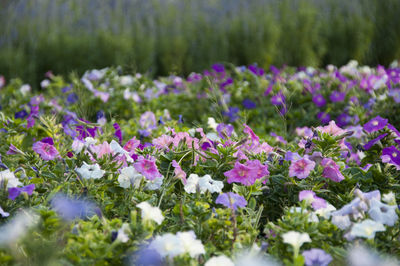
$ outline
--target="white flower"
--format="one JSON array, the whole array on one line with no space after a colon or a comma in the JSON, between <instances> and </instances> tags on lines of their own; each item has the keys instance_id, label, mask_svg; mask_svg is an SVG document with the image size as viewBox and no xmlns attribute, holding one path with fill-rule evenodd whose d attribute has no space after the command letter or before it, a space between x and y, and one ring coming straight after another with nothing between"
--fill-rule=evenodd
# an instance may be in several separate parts
<instances>
[{"instance_id":1,"label":"white flower","mask_svg":"<svg viewBox=\"0 0 400 266\"><path fill-rule=\"evenodd\" d=\"M196 174L190 174L184 187L184 190L188 193L196 193L197 186L199 181L199 176Z\"/></svg>"},{"instance_id":2,"label":"white flower","mask_svg":"<svg viewBox=\"0 0 400 266\"><path fill-rule=\"evenodd\" d=\"M142 217L143 221L151 220L154 221L160 225L164 219L164 215L163 217L161 210L157 207L155 207L151 206L148 202L142 202L138 204L136 206L142 210Z\"/></svg>"},{"instance_id":3,"label":"white flower","mask_svg":"<svg viewBox=\"0 0 400 266\"><path fill-rule=\"evenodd\" d=\"M332 212L336 210L336 208L332 205L328 203L326 207L325 208L321 208L315 211L316 214L320 216L326 218L324 219L329 219L331 215Z\"/></svg>"},{"instance_id":4,"label":"white flower","mask_svg":"<svg viewBox=\"0 0 400 266\"><path fill-rule=\"evenodd\" d=\"M212 179L210 175L204 175L204 176L200 178L197 174L190 174L186 184L183 189L188 193L196 193L198 188L201 194L203 194L208 191L212 192L210 193L216 193L214 192L220 193L222 190L223 186L223 182L221 181L217 181Z\"/></svg>"},{"instance_id":5,"label":"white flower","mask_svg":"<svg viewBox=\"0 0 400 266\"><path fill-rule=\"evenodd\" d=\"M201 193L205 193L207 190L211 192L212 193L216 193L214 192L220 193L222 190L223 186L224 186L222 181L217 181L212 179L210 175L204 175L203 177L199 178L198 179L198 185L200 189Z\"/></svg>"},{"instance_id":6,"label":"white flower","mask_svg":"<svg viewBox=\"0 0 400 266\"><path fill-rule=\"evenodd\" d=\"M393 226L396 222L398 218L397 214L396 213L397 206L395 205L389 205L385 204L374 198L373 198L370 203L370 209L368 212L369 216L375 221L389 226Z\"/></svg>"},{"instance_id":7,"label":"white flower","mask_svg":"<svg viewBox=\"0 0 400 266\"><path fill-rule=\"evenodd\" d=\"M201 242L201 240L197 240L196 237L195 233L192 231L188 231L190 232L179 232L178 231L177 236L181 242L181 246L182 244L185 251L185 252L189 253L192 258L194 258L200 255L205 253L205 250L203 245Z\"/></svg>"},{"instance_id":8,"label":"white flower","mask_svg":"<svg viewBox=\"0 0 400 266\"><path fill-rule=\"evenodd\" d=\"M86 137L85 140L84 146L87 147L89 147L91 145L95 145L97 142L97 140L91 137Z\"/></svg>"},{"instance_id":9,"label":"white flower","mask_svg":"<svg viewBox=\"0 0 400 266\"><path fill-rule=\"evenodd\" d=\"M31 89L30 85L26 84L25 84L21 86L19 90L20 90L20 92L25 96L29 91L30 93ZM1 89L1 85L0 87Z\"/></svg>"},{"instance_id":10,"label":"white flower","mask_svg":"<svg viewBox=\"0 0 400 266\"><path fill-rule=\"evenodd\" d=\"M314 222L318 223L319 221L318 217L317 216L314 212L311 212L307 210L303 210L303 214L308 215L309 215L308 220L308 222ZM300 213L302 212L302 208L300 207L291 207L289 210L290 213Z\"/></svg>"},{"instance_id":11,"label":"white flower","mask_svg":"<svg viewBox=\"0 0 400 266\"><path fill-rule=\"evenodd\" d=\"M0 173L0 189L4 187L5 182L7 182L7 189L10 188L16 187L23 184L15 177L15 176L13 172L9 172L11 171L9 169L2 171Z\"/></svg>"},{"instance_id":12,"label":"white flower","mask_svg":"<svg viewBox=\"0 0 400 266\"><path fill-rule=\"evenodd\" d=\"M390 205L397 205L395 195L393 192L389 192L389 193L383 195L382 200L383 201L389 204Z\"/></svg>"},{"instance_id":13,"label":"white flower","mask_svg":"<svg viewBox=\"0 0 400 266\"><path fill-rule=\"evenodd\" d=\"M381 231L385 231L385 228L383 224L369 219L367 219L359 223L355 223L352 228L350 232L351 235L357 237L362 237L370 239L372 239L375 237L375 233Z\"/></svg>"},{"instance_id":14,"label":"white flower","mask_svg":"<svg viewBox=\"0 0 400 266\"><path fill-rule=\"evenodd\" d=\"M122 86L129 86L133 84L134 80L134 78L130 75L124 75L126 76L121 76L119 77L119 81Z\"/></svg>"},{"instance_id":15,"label":"white flower","mask_svg":"<svg viewBox=\"0 0 400 266\"><path fill-rule=\"evenodd\" d=\"M147 183L145 186L145 190L156 190L160 189L163 183L164 176L162 176L158 178L153 179L155 180L150 180L146 179Z\"/></svg>"},{"instance_id":16,"label":"white flower","mask_svg":"<svg viewBox=\"0 0 400 266\"><path fill-rule=\"evenodd\" d=\"M119 242L126 243L128 240L129 242L129 237L126 232L128 232L130 231L129 224L125 223L124 223L120 229L119 228L118 233L116 241L121 241Z\"/></svg>"},{"instance_id":17,"label":"white flower","mask_svg":"<svg viewBox=\"0 0 400 266\"><path fill-rule=\"evenodd\" d=\"M155 250L159 253L161 257L168 257L172 258L179 255L183 254L185 252L184 248L181 244L181 242L179 238L175 235L170 233L167 233L161 236L156 236L154 240L150 243L149 248Z\"/></svg>"},{"instance_id":18,"label":"white flower","mask_svg":"<svg viewBox=\"0 0 400 266\"><path fill-rule=\"evenodd\" d=\"M143 178L143 176L138 172L136 170L133 166L128 166L130 167L126 167L121 170L121 173L118 178L118 181L121 187L125 188L129 188L131 185L135 188L138 188L140 185L140 183Z\"/></svg>"},{"instance_id":19,"label":"white flower","mask_svg":"<svg viewBox=\"0 0 400 266\"><path fill-rule=\"evenodd\" d=\"M295 251L295 253L297 253L302 245L307 242L311 242L311 240L308 234L309 233L301 233L294 231L290 231L282 235L283 241L285 243L292 245Z\"/></svg>"},{"instance_id":20,"label":"white flower","mask_svg":"<svg viewBox=\"0 0 400 266\"><path fill-rule=\"evenodd\" d=\"M375 265L384 266L397 266L400 264L393 258L383 257L375 251L367 248L363 246L354 246L350 251L348 254L347 261L348 261L348 265L353 266L377 266Z\"/></svg>"},{"instance_id":21,"label":"white flower","mask_svg":"<svg viewBox=\"0 0 400 266\"><path fill-rule=\"evenodd\" d=\"M119 143L114 140L113 139L110 143L110 147L113 153L114 152L115 154L119 154L126 157L126 160L129 162L133 162L133 160L132 158L127 151L122 148L119 144Z\"/></svg>"},{"instance_id":22,"label":"white flower","mask_svg":"<svg viewBox=\"0 0 400 266\"><path fill-rule=\"evenodd\" d=\"M214 130L215 132L218 125L213 117L208 117L208 127Z\"/></svg>"},{"instance_id":23,"label":"white flower","mask_svg":"<svg viewBox=\"0 0 400 266\"><path fill-rule=\"evenodd\" d=\"M233 266L235 265L232 260L224 255L219 255L221 256L215 256L209 259L205 264L205 266Z\"/></svg>"},{"instance_id":24,"label":"white flower","mask_svg":"<svg viewBox=\"0 0 400 266\"><path fill-rule=\"evenodd\" d=\"M17 214L13 219L4 225L0 226L0 246L9 244L14 243L21 237L25 234L27 230L37 224L40 218L36 214L31 211L27 210L23 210Z\"/></svg>"},{"instance_id":25,"label":"white flower","mask_svg":"<svg viewBox=\"0 0 400 266\"><path fill-rule=\"evenodd\" d=\"M340 216L342 215L333 215L332 218L331 222L339 228L343 230L348 228L351 224L351 223L350 219L348 215Z\"/></svg>"},{"instance_id":26,"label":"white flower","mask_svg":"<svg viewBox=\"0 0 400 266\"><path fill-rule=\"evenodd\" d=\"M217 141L221 141L220 137L215 133L213 132L209 132L211 133L207 133L206 136L209 140L216 142Z\"/></svg>"},{"instance_id":27,"label":"white flower","mask_svg":"<svg viewBox=\"0 0 400 266\"><path fill-rule=\"evenodd\" d=\"M0 205L0 215L3 217L8 217L9 215L9 213L4 211Z\"/></svg>"},{"instance_id":28,"label":"white flower","mask_svg":"<svg viewBox=\"0 0 400 266\"><path fill-rule=\"evenodd\" d=\"M82 178L87 179L98 179L102 178L105 173L105 171L101 169L99 165L97 163L93 165L90 165L85 162L83 162L83 164L80 168L76 168L76 171Z\"/></svg>"},{"instance_id":29,"label":"white flower","mask_svg":"<svg viewBox=\"0 0 400 266\"><path fill-rule=\"evenodd\" d=\"M72 147L71 147L75 154L76 152L76 154L80 153L85 146L85 143L80 140L76 138L75 138L72 144Z\"/></svg>"}]
</instances>

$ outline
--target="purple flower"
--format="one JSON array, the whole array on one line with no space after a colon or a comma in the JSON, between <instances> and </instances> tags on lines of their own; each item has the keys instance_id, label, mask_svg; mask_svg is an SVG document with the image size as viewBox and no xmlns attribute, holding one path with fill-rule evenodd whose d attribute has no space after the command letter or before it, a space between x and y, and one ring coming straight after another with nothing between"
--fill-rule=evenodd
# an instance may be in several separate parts
<instances>
[{"instance_id":1,"label":"purple flower","mask_svg":"<svg viewBox=\"0 0 400 266\"><path fill-rule=\"evenodd\" d=\"M23 110L16 112L14 116L15 119L19 118L20 119L24 119L27 115L28 117L28 112L27 114L26 110Z\"/></svg>"},{"instance_id":2,"label":"purple flower","mask_svg":"<svg viewBox=\"0 0 400 266\"><path fill-rule=\"evenodd\" d=\"M41 142L46 143L50 145L54 145L54 140L50 137L46 137L42 139Z\"/></svg>"},{"instance_id":3,"label":"purple flower","mask_svg":"<svg viewBox=\"0 0 400 266\"><path fill-rule=\"evenodd\" d=\"M24 153L12 144L11 143L9 149L6 154L8 155L23 154L24 154Z\"/></svg>"},{"instance_id":4,"label":"purple flower","mask_svg":"<svg viewBox=\"0 0 400 266\"><path fill-rule=\"evenodd\" d=\"M232 192L227 192L229 193L223 193L218 196L216 200L216 203L221 204L227 207L232 209L232 210L236 211L238 207L245 207L247 204L247 202L244 197Z\"/></svg>"},{"instance_id":5,"label":"purple flower","mask_svg":"<svg viewBox=\"0 0 400 266\"><path fill-rule=\"evenodd\" d=\"M339 127L343 127L347 125L351 122L351 118L348 114L344 113L340 114L336 119L337 124Z\"/></svg>"},{"instance_id":6,"label":"purple flower","mask_svg":"<svg viewBox=\"0 0 400 266\"><path fill-rule=\"evenodd\" d=\"M371 140L362 147L366 150L368 150L379 141L388 135L388 133L383 134L380 135L376 138Z\"/></svg>"},{"instance_id":7,"label":"purple flower","mask_svg":"<svg viewBox=\"0 0 400 266\"><path fill-rule=\"evenodd\" d=\"M332 259L331 255L327 253L323 250L322 249L312 248L314 249L307 250L302 253L305 259L305 265L308 266L327 266L332 260Z\"/></svg>"},{"instance_id":8,"label":"purple flower","mask_svg":"<svg viewBox=\"0 0 400 266\"><path fill-rule=\"evenodd\" d=\"M331 121L329 113L323 112L321 112L317 114L317 118L321 121L322 124L326 124L329 123L330 119Z\"/></svg>"},{"instance_id":9,"label":"purple flower","mask_svg":"<svg viewBox=\"0 0 400 266\"><path fill-rule=\"evenodd\" d=\"M326 100L325 99L321 94L316 94L318 95L314 95L312 99L312 100L316 106L320 108L324 106L326 104Z\"/></svg>"},{"instance_id":10,"label":"purple flower","mask_svg":"<svg viewBox=\"0 0 400 266\"><path fill-rule=\"evenodd\" d=\"M251 100L246 98L247 99L244 99L242 103L245 108L248 109L252 109L256 108L256 103L252 101Z\"/></svg>"},{"instance_id":11,"label":"purple flower","mask_svg":"<svg viewBox=\"0 0 400 266\"><path fill-rule=\"evenodd\" d=\"M115 131L114 135L118 138L120 145L122 142L122 133L120 127L118 123L114 123L113 126L115 130Z\"/></svg>"},{"instance_id":12,"label":"purple flower","mask_svg":"<svg viewBox=\"0 0 400 266\"><path fill-rule=\"evenodd\" d=\"M148 112L143 113L140 118L139 123L142 129L149 130L151 131L157 127L156 119L154 113L150 111L146 111Z\"/></svg>"},{"instance_id":13,"label":"purple flower","mask_svg":"<svg viewBox=\"0 0 400 266\"><path fill-rule=\"evenodd\" d=\"M88 217L91 217L95 215L101 216L101 211L94 203L84 200L70 198L61 194L57 194L51 201L51 206L57 214L65 220L70 221L78 218L80 219L84 219Z\"/></svg>"},{"instance_id":14,"label":"purple flower","mask_svg":"<svg viewBox=\"0 0 400 266\"><path fill-rule=\"evenodd\" d=\"M303 179L309 176L310 172L315 168L315 162L309 160L307 155L305 155L304 158L298 159L300 160L292 161L292 162L289 168L289 177L295 177L295 176L300 179Z\"/></svg>"},{"instance_id":15,"label":"purple flower","mask_svg":"<svg viewBox=\"0 0 400 266\"><path fill-rule=\"evenodd\" d=\"M28 195L32 195L33 191L35 188L35 184L32 184L25 186L21 188L17 187L15 187L9 188L8 192L9 192L8 198L12 200L15 200L21 193L25 193Z\"/></svg>"},{"instance_id":16,"label":"purple flower","mask_svg":"<svg viewBox=\"0 0 400 266\"><path fill-rule=\"evenodd\" d=\"M222 112L223 115L229 117L229 121L232 122L236 121L239 117L237 113L239 112L239 108L235 107L229 107L228 111L226 112Z\"/></svg>"},{"instance_id":17,"label":"purple flower","mask_svg":"<svg viewBox=\"0 0 400 266\"><path fill-rule=\"evenodd\" d=\"M346 94L344 92L334 91L333 91L330 96L330 100L333 102L342 102L345 98Z\"/></svg>"},{"instance_id":18,"label":"purple flower","mask_svg":"<svg viewBox=\"0 0 400 266\"><path fill-rule=\"evenodd\" d=\"M391 96L396 103L400 103L400 89L391 89L393 90L389 90L388 95Z\"/></svg>"},{"instance_id":19,"label":"purple flower","mask_svg":"<svg viewBox=\"0 0 400 266\"><path fill-rule=\"evenodd\" d=\"M46 161L50 160L54 160L56 158L60 157L59 154L59 153L55 147L54 146L44 142L39 141L34 143L32 149L41 156L42 159Z\"/></svg>"},{"instance_id":20,"label":"purple flower","mask_svg":"<svg viewBox=\"0 0 400 266\"><path fill-rule=\"evenodd\" d=\"M363 126L364 130L369 133L371 133L382 129L387 125L388 121L388 120L383 118L379 116L376 117L372 119Z\"/></svg>"},{"instance_id":21,"label":"purple flower","mask_svg":"<svg viewBox=\"0 0 400 266\"><path fill-rule=\"evenodd\" d=\"M387 128L394 132L398 137L400 137L400 133L392 124L388 123L387 126Z\"/></svg>"},{"instance_id":22,"label":"purple flower","mask_svg":"<svg viewBox=\"0 0 400 266\"><path fill-rule=\"evenodd\" d=\"M260 69L257 65L252 65L248 66L249 71L250 71L254 74L259 76L263 76L265 72L264 71L261 67Z\"/></svg>"},{"instance_id":23,"label":"purple flower","mask_svg":"<svg viewBox=\"0 0 400 266\"><path fill-rule=\"evenodd\" d=\"M239 162L236 162L234 167L233 169L226 172L223 174L228 178L227 181L228 183L237 182L247 186L254 184L255 180L254 176L255 177L256 173L254 169Z\"/></svg>"},{"instance_id":24,"label":"purple flower","mask_svg":"<svg viewBox=\"0 0 400 266\"><path fill-rule=\"evenodd\" d=\"M382 162L387 163L393 164L394 165L398 168L400 169L400 151L395 148L397 147L392 146L391 147L387 147L382 150L382 157L381 155Z\"/></svg>"},{"instance_id":25,"label":"purple flower","mask_svg":"<svg viewBox=\"0 0 400 266\"><path fill-rule=\"evenodd\" d=\"M147 247L139 249L135 254L134 254L132 263L128 263L131 265L145 266L146 265L160 266L164 265L164 264L163 260L158 252L154 249Z\"/></svg>"},{"instance_id":26,"label":"purple flower","mask_svg":"<svg viewBox=\"0 0 400 266\"><path fill-rule=\"evenodd\" d=\"M274 105L284 105L285 103L285 98L284 94L280 91L278 94L274 95L271 99L271 103Z\"/></svg>"},{"instance_id":27,"label":"purple flower","mask_svg":"<svg viewBox=\"0 0 400 266\"><path fill-rule=\"evenodd\" d=\"M323 177L328 178L335 182L339 182L343 180L344 178L345 177L341 174L339 166L330 158L324 158L321 163L322 166L324 167L322 175Z\"/></svg>"},{"instance_id":28,"label":"purple flower","mask_svg":"<svg viewBox=\"0 0 400 266\"><path fill-rule=\"evenodd\" d=\"M229 137L228 138L232 135L234 128L232 125L228 124L220 123L217 127L216 129L219 134L219 136L223 139L225 139L225 137Z\"/></svg>"},{"instance_id":29,"label":"purple flower","mask_svg":"<svg viewBox=\"0 0 400 266\"><path fill-rule=\"evenodd\" d=\"M224 73L225 71L224 65L222 64L214 64L213 63L212 68L216 73Z\"/></svg>"},{"instance_id":30,"label":"purple flower","mask_svg":"<svg viewBox=\"0 0 400 266\"><path fill-rule=\"evenodd\" d=\"M68 95L66 100L68 104L72 104L78 101L78 99L79 99L77 94L76 93L72 93Z\"/></svg>"},{"instance_id":31,"label":"purple flower","mask_svg":"<svg viewBox=\"0 0 400 266\"><path fill-rule=\"evenodd\" d=\"M317 196L316 196L315 192L314 192L310 190L304 190L299 192L299 199L300 201L305 200L309 201L311 204L314 210L319 210L317 209L325 208L327 205L326 201L323 199Z\"/></svg>"}]
</instances>

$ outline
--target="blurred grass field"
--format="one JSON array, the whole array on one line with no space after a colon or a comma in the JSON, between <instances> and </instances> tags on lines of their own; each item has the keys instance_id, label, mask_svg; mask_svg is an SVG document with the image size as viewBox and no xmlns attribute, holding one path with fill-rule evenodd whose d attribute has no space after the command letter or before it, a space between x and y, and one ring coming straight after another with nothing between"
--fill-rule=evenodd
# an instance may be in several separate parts
<instances>
[{"instance_id":1,"label":"blurred grass field","mask_svg":"<svg viewBox=\"0 0 400 266\"><path fill-rule=\"evenodd\" d=\"M18 77L37 85L49 69L58 74L67 74L73 71L81 73L88 69L119 65L128 71L135 71L157 75L164 75L172 73L185 75L193 71L201 71L216 62L228 62L238 65L256 63L264 68L270 65L321 66L329 64L341 65L353 58L367 65L388 64L400 56L400 0L296 0L254 0L250 1L228 0L48 0L1 0L0 7L0 73L8 78Z\"/></svg>"}]
</instances>

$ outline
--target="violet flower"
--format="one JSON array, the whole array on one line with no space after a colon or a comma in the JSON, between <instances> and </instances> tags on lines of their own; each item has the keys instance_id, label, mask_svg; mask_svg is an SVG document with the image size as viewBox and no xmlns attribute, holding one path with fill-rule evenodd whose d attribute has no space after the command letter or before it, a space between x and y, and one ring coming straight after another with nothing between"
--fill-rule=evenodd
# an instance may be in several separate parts
<instances>
[{"instance_id":1,"label":"violet flower","mask_svg":"<svg viewBox=\"0 0 400 266\"><path fill-rule=\"evenodd\" d=\"M366 143L363 147L365 150L368 150L379 141L388 135L388 133L384 133L386 134L382 134L377 137L378 138L373 139Z\"/></svg>"},{"instance_id":2,"label":"violet flower","mask_svg":"<svg viewBox=\"0 0 400 266\"><path fill-rule=\"evenodd\" d=\"M118 123L114 123L113 126L115 130L115 131L114 135L118 138L120 145L122 142L122 132Z\"/></svg>"},{"instance_id":3,"label":"violet flower","mask_svg":"<svg viewBox=\"0 0 400 266\"><path fill-rule=\"evenodd\" d=\"M218 196L216 200L216 203L221 204L227 207L232 209L232 210L236 211L238 207L245 207L247 204L247 202L244 197L232 192L226 192L228 193L223 193Z\"/></svg>"},{"instance_id":4,"label":"violet flower","mask_svg":"<svg viewBox=\"0 0 400 266\"><path fill-rule=\"evenodd\" d=\"M41 156L42 159L46 161L53 160L60 157L59 154L59 153L55 147L54 146L44 142L40 141L34 143L32 149Z\"/></svg>"},{"instance_id":5,"label":"violet flower","mask_svg":"<svg viewBox=\"0 0 400 266\"><path fill-rule=\"evenodd\" d=\"M65 220L70 221L77 219L83 219L97 215L101 217L101 210L97 207L95 203L86 200L70 198L62 194L57 194L50 202L52 209L61 217Z\"/></svg>"},{"instance_id":6,"label":"violet flower","mask_svg":"<svg viewBox=\"0 0 400 266\"><path fill-rule=\"evenodd\" d=\"M246 98L247 99L244 99L242 103L244 107L244 108L248 109L252 109L256 108L256 103L252 101L251 100Z\"/></svg>"},{"instance_id":7,"label":"violet flower","mask_svg":"<svg viewBox=\"0 0 400 266\"><path fill-rule=\"evenodd\" d=\"M316 94L318 95L314 95L312 99L312 100L316 106L320 108L324 106L326 104L326 100L325 99L321 94Z\"/></svg>"},{"instance_id":8,"label":"violet flower","mask_svg":"<svg viewBox=\"0 0 400 266\"><path fill-rule=\"evenodd\" d=\"M305 265L308 266L317 266L315 265L322 266L328 266L329 264L332 260L332 256L321 249L313 248L314 249L307 250L302 253L305 259Z\"/></svg>"},{"instance_id":9,"label":"violet flower","mask_svg":"<svg viewBox=\"0 0 400 266\"><path fill-rule=\"evenodd\" d=\"M327 124L331 119L329 113L323 112L321 112L317 114L317 118L321 121L322 124Z\"/></svg>"},{"instance_id":10,"label":"violet flower","mask_svg":"<svg viewBox=\"0 0 400 266\"><path fill-rule=\"evenodd\" d=\"M35 188L35 184L31 184L20 188L18 187L13 187L8 189L9 194L8 197L9 199L14 200L22 193L26 193L28 195L32 195L33 192Z\"/></svg>"},{"instance_id":11,"label":"violet flower","mask_svg":"<svg viewBox=\"0 0 400 266\"><path fill-rule=\"evenodd\" d=\"M335 103L336 102L340 102L344 101L346 94L344 92L334 91L333 91L330 96L330 100Z\"/></svg>"},{"instance_id":12,"label":"violet flower","mask_svg":"<svg viewBox=\"0 0 400 266\"><path fill-rule=\"evenodd\" d=\"M387 147L382 150L382 154L381 156L382 162L391 164L395 165L398 170L400 170L400 151L394 146L390 146L392 147Z\"/></svg>"},{"instance_id":13,"label":"violet flower","mask_svg":"<svg viewBox=\"0 0 400 266\"><path fill-rule=\"evenodd\" d=\"M379 116L376 117L372 119L363 126L364 130L369 133L371 133L382 129L387 125L388 121L388 120L383 118Z\"/></svg>"},{"instance_id":14,"label":"violet flower","mask_svg":"<svg viewBox=\"0 0 400 266\"><path fill-rule=\"evenodd\" d=\"M340 171L340 169L338 165L330 158L324 158L321 163L322 166L324 167L322 175L323 177L328 178L335 182L339 182L343 180L345 178L344 177Z\"/></svg>"}]
</instances>

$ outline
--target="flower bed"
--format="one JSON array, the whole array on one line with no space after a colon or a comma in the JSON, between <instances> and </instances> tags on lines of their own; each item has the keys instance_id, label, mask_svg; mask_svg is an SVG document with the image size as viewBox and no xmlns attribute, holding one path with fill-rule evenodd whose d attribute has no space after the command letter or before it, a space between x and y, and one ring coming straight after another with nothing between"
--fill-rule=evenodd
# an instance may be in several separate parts
<instances>
[{"instance_id":1,"label":"flower bed","mask_svg":"<svg viewBox=\"0 0 400 266\"><path fill-rule=\"evenodd\" d=\"M325 69L301 68L272 68L267 72L256 66L240 67L218 64L201 74L193 73L187 78L172 76L152 80L144 75L124 75L120 69L89 70L82 78L72 74L68 79L48 73L40 91L34 91L20 80L7 81L0 77L1 130L0 215L0 263L5 264L77 264L190 265L277 265L282 264L313 265L374 263L396 263L394 259L374 252L400 257L398 210L400 166L400 106L400 68L358 67L355 61L340 68L329 66Z\"/></svg>"}]
</instances>

